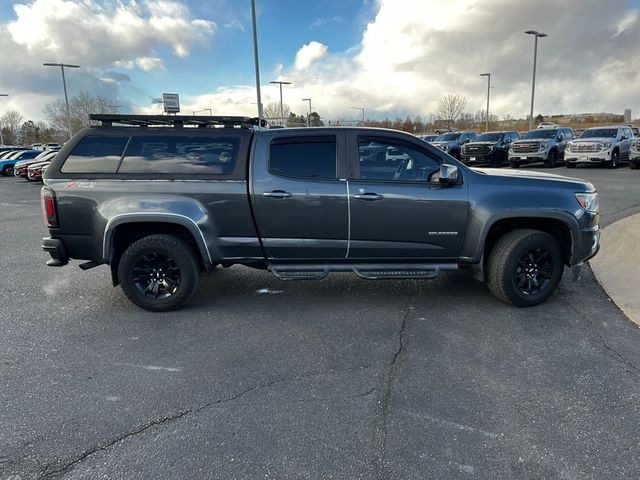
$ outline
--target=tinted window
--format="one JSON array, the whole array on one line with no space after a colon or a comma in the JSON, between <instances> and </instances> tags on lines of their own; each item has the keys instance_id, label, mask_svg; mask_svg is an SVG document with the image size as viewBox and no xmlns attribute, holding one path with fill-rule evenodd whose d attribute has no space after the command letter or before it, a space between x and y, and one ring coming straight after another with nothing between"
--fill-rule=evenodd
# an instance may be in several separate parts
<instances>
[{"instance_id":1,"label":"tinted window","mask_svg":"<svg viewBox=\"0 0 640 480\"><path fill-rule=\"evenodd\" d=\"M336 136L313 136L311 137L302 137L282 138L274 140L270 147L269 170L274 173L287 176L313 178L336 178Z\"/></svg>"},{"instance_id":2,"label":"tinted window","mask_svg":"<svg viewBox=\"0 0 640 480\"><path fill-rule=\"evenodd\" d=\"M401 143L392 141L360 138L359 143L359 178L371 180L420 181L428 181L433 173L439 170L440 165L438 161L430 156L424 151L410 144Z\"/></svg>"},{"instance_id":3,"label":"tinted window","mask_svg":"<svg viewBox=\"0 0 640 480\"><path fill-rule=\"evenodd\" d=\"M618 130L614 128L596 128L592 129L585 130L581 136L581 138L614 138L618 135Z\"/></svg>"},{"instance_id":4,"label":"tinted window","mask_svg":"<svg viewBox=\"0 0 640 480\"><path fill-rule=\"evenodd\" d=\"M64 163L61 172L68 173L115 173L116 171L129 137L125 136L111 137L113 136L87 136L80 140Z\"/></svg>"},{"instance_id":5,"label":"tinted window","mask_svg":"<svg viewBox=\"0 0 640 480\"><path fill-rule=\"evenodd\" d=\"M526 133L523 137L523 139L551 139L557 136L558 131L554 129L539 129L537 130L533 130Z\"/></svg>"},{"instance_id":6,"label":"tinted window","mask_svg":"<svg viewBox=\"0 0 640 480\"><path fill-rule=\"evenodd\" d=\"M436 141L441 142L446 141L448 142L456 140L460 138L461 134L462 133L448 133L446 134L442 134L437 137Z\"/></svg>"},{"instance_id":7,"label":"tinted window","mask_svg":"<svg viewBox=\"0 0 640 480\"><path fill-rule=\"evenodd\" d=\"M229 174L234 170L238 153L239 139L231 137L181 136L173 135L169 136L133 136L127 148L122 164L118 170L118 174L150 173L155 174Z\"/></svg>"}]
</instances>

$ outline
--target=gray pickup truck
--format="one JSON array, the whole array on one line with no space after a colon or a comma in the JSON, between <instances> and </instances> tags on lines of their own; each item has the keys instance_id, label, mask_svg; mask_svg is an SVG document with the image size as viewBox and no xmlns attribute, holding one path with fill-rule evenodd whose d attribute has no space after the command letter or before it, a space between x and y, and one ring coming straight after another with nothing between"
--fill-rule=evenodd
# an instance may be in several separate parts
<instances>
[{"instance_id":1,"label":"gray pickup truck","mask_svg":"<svg viewBox=\"0 0 640 480\"><path fill-rule=\"evenodd\" d=\"M79 132L65 145L46 171L42 193L43 215L51 236L43 239L43 249L51 255L50 266L66 266L70 258L86 260L81 269L109 264L114 286L119 284L132 303L154 312L176 309L192 298L202 272L238 264L270 271L282 280L320 279L332 272L352 271L364 279L435 278L440 272L469 268L499 300L518 306L534 306L548 299L559 283L566 265L577 281L582 263L597 253L599 246L598 196L592 184L581 180L531 172L468 168L445 153L411 135L391 130L363 128L322 128L268 129L254 118L232 117L93 115L97 125Z\"/></svg>"}]
</instances>

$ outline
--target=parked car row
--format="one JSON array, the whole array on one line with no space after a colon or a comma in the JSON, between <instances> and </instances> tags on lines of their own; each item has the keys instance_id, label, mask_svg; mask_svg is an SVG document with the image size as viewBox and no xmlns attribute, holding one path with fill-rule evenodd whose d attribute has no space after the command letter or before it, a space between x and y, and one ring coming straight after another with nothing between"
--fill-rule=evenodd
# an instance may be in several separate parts
<instances>
[{"instance_id":1,"label":"parked car row","mask_svg":"<svg viewBox=\"0 0 640 480\"><path fill-rule=\"evenodd\" d=\"M487 132L479 135L471 131L448 132L437 136L424 135L419 137L468 165L499 167L506 165L516 169L525 164L541 163L548 168L552 168L561 163L570 169L580 164L596 164L614 168L623 163L628 163L631 169L637 169L640 165L640 139L634 135L633 127L626 125L617 125L601 127L594 127L583 130L580 136L576 137L572 129L559 125L550 124L541 126L522 135L515 131L503 131Z\"/></svg>"},{"instance_id":2,"label":"parked car row","mask_svg":"<svg viewBox=\"0 0 640 480\"><path fill-rule=\"evenodd\" d=\"M51 161L56 156L57 150L40 150L19 148L0 152L0 173L4 176L18 176L26 179L30 181L41 181L43 172Z\"/></svg>"}]
</instances>

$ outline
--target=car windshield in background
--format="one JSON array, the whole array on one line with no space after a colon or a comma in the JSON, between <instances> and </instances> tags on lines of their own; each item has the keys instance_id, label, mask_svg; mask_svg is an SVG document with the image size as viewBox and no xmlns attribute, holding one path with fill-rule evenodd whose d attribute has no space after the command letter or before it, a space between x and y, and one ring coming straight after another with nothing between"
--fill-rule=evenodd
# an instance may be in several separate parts
<instances>
[{"instance_id":1,"label":"car windshield in background","mask_svg":"<svg viewBox=\"0 0 640 480\"><path fill-rule=\"evenodd\" d=\"M474 141L477 142L495 142L499 141L502 137L502 133L485 133L477 137Z\"/></svg>"},{"instance_id":2,"label":"car windshield in background","mask_svg":"<svg viewBox=\"0 0 640 480\"><path fill-rule=\"evenodd\" d=\"M461 133L446 133L448 134L443 134L438 136L436 140L436 141L440 142L441 141L453 141L458 139L461 135Z\"/></svg>"},{"instance_id":3,"label":"car windshield in background","mask_svg":"<svg viewBox=\"0 0 640 480\"><path fill-rule=\"evenodd\" d=\"M524 135L523 139L550 139L555 137L558 132L555 130L547 130L544 129L540 130L534 130L529 132Z\"/></svg>"},{"instance_id":4,"label":"car windshield in background","mask_svg":"<svg viewBox=\"0 0 640 480\"><path fill-rule=\"evenodd\" d=\"M617 135L617 129L591 129L589 130L585 130L579 138L615 138Z\"/></svg>"}]
</instances>

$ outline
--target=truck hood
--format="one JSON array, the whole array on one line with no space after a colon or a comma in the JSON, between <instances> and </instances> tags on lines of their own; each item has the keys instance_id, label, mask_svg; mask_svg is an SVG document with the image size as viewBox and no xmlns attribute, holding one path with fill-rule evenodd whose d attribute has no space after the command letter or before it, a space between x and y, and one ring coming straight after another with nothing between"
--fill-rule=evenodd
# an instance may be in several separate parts
<instances>
[{"instance_id":1,"label":"truck hood","mask_svg":"<svg viewBox=\"0 0 640 480\"><path fill-rule=\"evenodd\" d=\"M471 170L482 175L497 177L508 177L516 179L528 179L559 182L570 183L574 183L583 191L595 191L595 187L589 182L585 180L566 176L548 173L525 170L504 169L496 168L471 168Z\"/></svg>"},{"instance_id":2,"label":"truck hood","mask_svg":"<svg viewBox=\"0 0 640 480\"><path fill-rule=\"evenodd\" d=\"M574 144L579 143L583 144L586 143L590 144L591 143L615 143L616 139L615 138L601 137L593 137L595 138L581 139L576 139L570 142Z\"/></svg>"}]
</instances>

